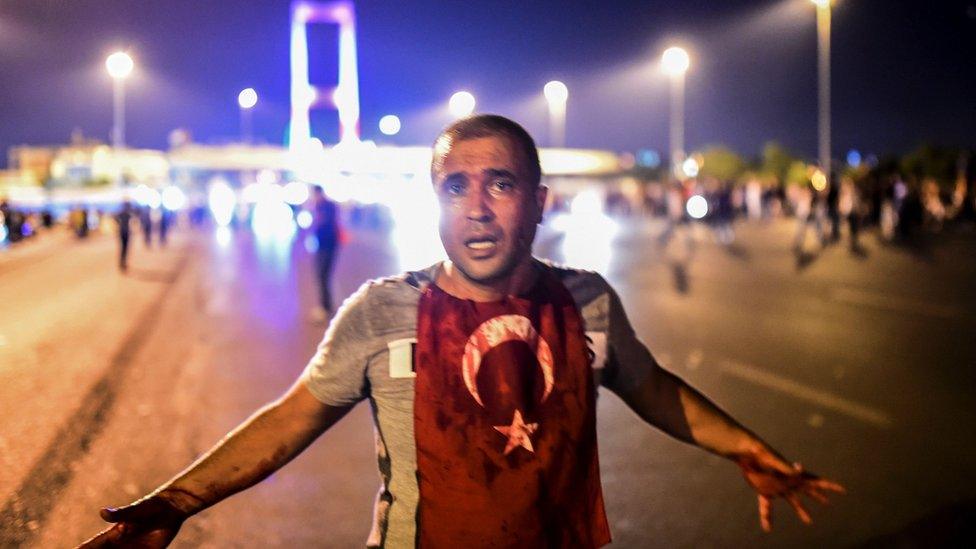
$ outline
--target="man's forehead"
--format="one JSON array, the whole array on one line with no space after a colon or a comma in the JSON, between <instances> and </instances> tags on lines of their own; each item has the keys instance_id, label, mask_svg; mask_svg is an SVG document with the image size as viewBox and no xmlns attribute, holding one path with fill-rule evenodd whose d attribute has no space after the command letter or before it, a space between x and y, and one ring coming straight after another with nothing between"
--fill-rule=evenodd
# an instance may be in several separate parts
<instances>
[{"instance_id":1,"label":"man's forehead","mask_svg":"<svg viewBox=\"0 0 976 549\"><path fill-rule=\"evenodd\" d=\"M490 169L502 169L514 172L519 171L524 171L521 155L508 137L500 136L487 136L460 140L447 144L438 152L442 156L438 171L440 175L466 171L482 171Z\"/></svg>"}]
</instances>

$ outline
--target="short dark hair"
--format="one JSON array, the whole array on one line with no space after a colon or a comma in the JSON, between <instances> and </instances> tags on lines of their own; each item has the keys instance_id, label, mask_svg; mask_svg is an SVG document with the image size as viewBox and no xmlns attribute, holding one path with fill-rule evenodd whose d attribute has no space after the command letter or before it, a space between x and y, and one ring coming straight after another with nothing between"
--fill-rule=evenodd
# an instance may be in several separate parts
<instances>
[{"instance_id":1,"label":"short dark hair","mask_svg":"<svg viewBox=\"0 0 976 549\"><path fill-rule=\"evenodd\" d=\"M529 173L531 183L536 186L541 182L541 167L537 147L531 135L520 125L514 121L503 116L492 114L479 114L460 119L446 127L439 135L433 144L431 169L432 175L442 166L444 157L451 148L454 143L471 139L502 136L508 138L522 155Z\"/></svg>"}]
</instances>

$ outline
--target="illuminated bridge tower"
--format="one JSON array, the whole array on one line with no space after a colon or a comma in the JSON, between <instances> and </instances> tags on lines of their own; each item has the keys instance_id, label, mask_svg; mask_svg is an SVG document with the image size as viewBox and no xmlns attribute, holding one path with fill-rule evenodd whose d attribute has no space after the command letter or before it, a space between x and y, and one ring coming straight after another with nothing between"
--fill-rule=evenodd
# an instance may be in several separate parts
<instances>
[{"instance_id":1,"label":"illuminated bridge tower","mask_svg":"<svg viewBox=\"0 0 976 549\"><path fill-rule=\"evenodd\" d=\"M339 119L340 143L359 141L359 97L355 29L355 11L351 1L343 0L323 3L304 0L295 0L291 8L291 23L290 58L291 88L290 93L291 111L289 137L289 148L301 148L311 140L310 112L312 108L335 108ZM339 28L338 51L338 85L334 88L315 88L309 81L308 46L306 28L310 23L323 23L336 24Z\"/></svg>"}]
</instances>

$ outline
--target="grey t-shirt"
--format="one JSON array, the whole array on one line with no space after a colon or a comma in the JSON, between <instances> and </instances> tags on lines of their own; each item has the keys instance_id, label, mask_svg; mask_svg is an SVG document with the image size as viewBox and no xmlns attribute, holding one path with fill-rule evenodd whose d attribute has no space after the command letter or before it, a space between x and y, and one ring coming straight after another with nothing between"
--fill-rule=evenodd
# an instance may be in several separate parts
<instances>
[{"instance_id":1,"label":"grey t-shirt","mask_svg":"<svg viewBox=\"0 0 976 549\"><path fill-rule=\"evenodd\" d=\"M394 277L369 281L345 301L327 330L323 340L302 375L311 393L325 404L338 407L350 406L368 397L373 412L378 463L382 484L376 498L373 526L366 546L400 548L414 546L417 523L418 492L413 424L414 375L412 365L413 345L416 341L417 309L422 291L432 282L439 264L422 271L410 272ZM572 295L584 321L587 338L594 354L594 375L597 383L619 394L630 392L658 369L645 346L637 340L615 292L599 274L541 263L559 278Z\"/></svg>"}]
</instances>

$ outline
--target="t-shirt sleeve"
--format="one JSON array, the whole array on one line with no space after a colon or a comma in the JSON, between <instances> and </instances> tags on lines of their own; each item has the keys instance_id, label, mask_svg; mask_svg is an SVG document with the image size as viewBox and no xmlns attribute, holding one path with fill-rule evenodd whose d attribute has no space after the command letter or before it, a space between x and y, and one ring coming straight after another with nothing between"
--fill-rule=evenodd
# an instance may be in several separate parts
<instances>
[{"instance_id":1,"label":"t-shirt sleeve","mask_svg":"<svg viewBox=\"0 0 976 549\"><path fill-rule=\"evenodd\" d=\"M622 303L616 291L601 277L607 293L607 361L602 380L602 384L618 395L631 393L643 384L649 377L661 375L663 371L645 344L639 340L627 316Z\"/></svg>"},{"instance_id":2,"label":"t-shirt sleeve","mask_svg":"<svg viewBox=\"0 0 976 549\"><path fill-rule=\"evenodd\" d=\"M343 407L352 405L367 397L368 385L366 373L369 360L373 352L369 345L372 340L370 327L365 316L371 284L367 283L345 301L330 324L316 352L307 365L302 376L311 393L322 402L330 406Z\"/></svg>"}]
</instances>

